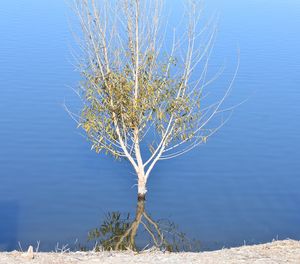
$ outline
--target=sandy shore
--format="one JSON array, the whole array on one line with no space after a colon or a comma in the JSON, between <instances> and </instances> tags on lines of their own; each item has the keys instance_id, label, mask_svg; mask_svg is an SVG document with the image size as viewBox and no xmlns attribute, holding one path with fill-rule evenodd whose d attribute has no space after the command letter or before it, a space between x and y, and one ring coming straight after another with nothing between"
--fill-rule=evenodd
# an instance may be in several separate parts
<instances>
[{"instance_id":1,"label":"sandy shore","mask_svg":"<svg viewBox=\"0 0 300 264\"><path fill-rule=\"evenodd\" d=\"M15 251L10 253L4 252L0 253L0 264L24 264L28 263L57 264L121 264L131 264L135 263L144 264L171 263L188 263L186 264L199 263L203 264L207 263L228 264L249 263L253 264L260 263L260 264L289 263L300 264L300 241L288 240L284 240L260 245L248 246L244 246L236 248L217 250L219 251L196 253L164 253L157 251L148 251L137 254L133 252L103 252L99 253L87 252L63 253L33 253L34 258L29 254Z\"/></svg>"}]
</instances>

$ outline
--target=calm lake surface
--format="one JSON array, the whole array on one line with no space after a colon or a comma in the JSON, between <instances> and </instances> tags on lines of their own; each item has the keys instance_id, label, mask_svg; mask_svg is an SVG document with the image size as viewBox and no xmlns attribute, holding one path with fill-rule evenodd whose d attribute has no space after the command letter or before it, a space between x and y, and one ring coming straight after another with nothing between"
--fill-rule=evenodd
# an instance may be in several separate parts
<instances>
[{"instance_id":1,"label":"calm lake surface","mask_svg":"<svg viewBox=\"0 0 300 264\"><path fill-rule=\"evenodd\" d=\"M220 12L219 31L211 66L225 64L226 70L221 80L211 87L212 91L228 84L237 61L237 46L241 52L241 66L228 105L248 99L246 103L237 108L229 123L205 144L193 152L174 160L159 163L150 178L146 206L147 213L154 219L167 219L173 222L189 237L200 241L202 249L210 249L269 241L275 238L287 238L300 239L300 30L300 2L296 0L254 1L216 0L207 2L207 13ZM41 240L41 250L54 250L57 243L73 245L77 239L84 244L87 238L87 232L101 224L108 212L117 211L134 215L136 208L136 179L128 163L115 161L110 158L90 151L90 146L64 109L63 102L75 108L80 104L70 87L76 87L80 74L74 70L74 61L70 53L75 43L70 30L69 9L65 1L10 0L1 2L0 13L0 243L0 250L11 250L17 248L19 240L24 248ZM175 12L180 12L178 1L172 1Z\"/></svg>"}]
</instances>

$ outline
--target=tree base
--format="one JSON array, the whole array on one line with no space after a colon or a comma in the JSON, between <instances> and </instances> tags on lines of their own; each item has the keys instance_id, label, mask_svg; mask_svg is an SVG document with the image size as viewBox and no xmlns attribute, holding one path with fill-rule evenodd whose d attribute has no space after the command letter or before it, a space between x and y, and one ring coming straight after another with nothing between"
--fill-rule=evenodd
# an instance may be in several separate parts
<instances>
[{"instance_id":1,"label":"tree base","mask_svg":"<svg viewBox=\"0 0 300 264\"><path fill-rule=\"evenodd\" d=\"M138 201L145 201L146 199L145 200L146 195L144 194L140 194L139 192L138 197Z\"/></svg>"}]
</instances>

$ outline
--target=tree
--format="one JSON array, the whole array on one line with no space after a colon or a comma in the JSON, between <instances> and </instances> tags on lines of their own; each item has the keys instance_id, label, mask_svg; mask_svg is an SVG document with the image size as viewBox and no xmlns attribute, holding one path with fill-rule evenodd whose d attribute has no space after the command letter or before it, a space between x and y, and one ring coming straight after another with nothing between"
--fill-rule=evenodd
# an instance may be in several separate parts
<instances>
[{"instance_id":1,"label":"tree","mask_svg":"<svg viewBox=\"0 0 300 264\"><path fill-rule=\"evenodd\" d=\"M163 15L163 0L76 0L76 10L82 30L80 63L80 70L83 80L80 85L82 98L84 107L78 119L78 123L85 131L88 138L92 143L92 148L98 153L103 151L119 159L127 159L133 167L138 179L138 199L144 199L147 191L146 186L150 174L159 160L166 160L177 157L193 149L203 143L221 127L228 119L228 115L224 120L224 113L231 113L232 109L220 109L231 90L236 71L230 84L221 98L211 104L205 104L206 95L204 89L219 76L220 71L208 80L207 76L208 64L216 34L216 25L211 21L201 26L202 10L201 5L195 1L182 1L187 2L182 22L179 27L184 26L185 30L178 35L177 29L172 29L171 34ZM221 118L217 124L212 122L217 116Z\"/></svg>"},{"instance_id":2,"label":"tree","mask_svg":"<svg viewBox=\"0 0 300 264\"><path fill-rule=\"evenodd\" d=\"M108 213L99 227L92 230L88 233L88 241L93 243L93 248L95 251L112 250L128 250L139 251L145 249L145 245L142 245L136 240L140 233L147 242L147 247L153 247L171 252L190 251L195 250L200 248L200 242L198 241L189 239L186 234L178 230L177 225L171 221L167 219L154 220L145 209L145 200L141 200L137 202L136 212L133 220L132 218L131 220L130 213L123 214L118 211Z\"/></svg>"}]
</instances>

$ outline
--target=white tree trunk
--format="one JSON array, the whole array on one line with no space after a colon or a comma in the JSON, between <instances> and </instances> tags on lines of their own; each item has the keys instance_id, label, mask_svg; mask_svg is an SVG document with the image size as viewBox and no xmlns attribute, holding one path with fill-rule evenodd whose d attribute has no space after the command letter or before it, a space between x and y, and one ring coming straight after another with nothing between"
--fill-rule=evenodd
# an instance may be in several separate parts
<instances>
[{"instance_id":1,"label":"white tree trunk","mask_svg":"<svg viewBox=\"0 0 300 264\"><path fill-rule=\"evenodd\" d=\"M138 175L138 200L145 200L145 196L147 191L146 187L147 181L145 175L145 173L143 172L139 172Z\"/></svg>"}]
</instances>

